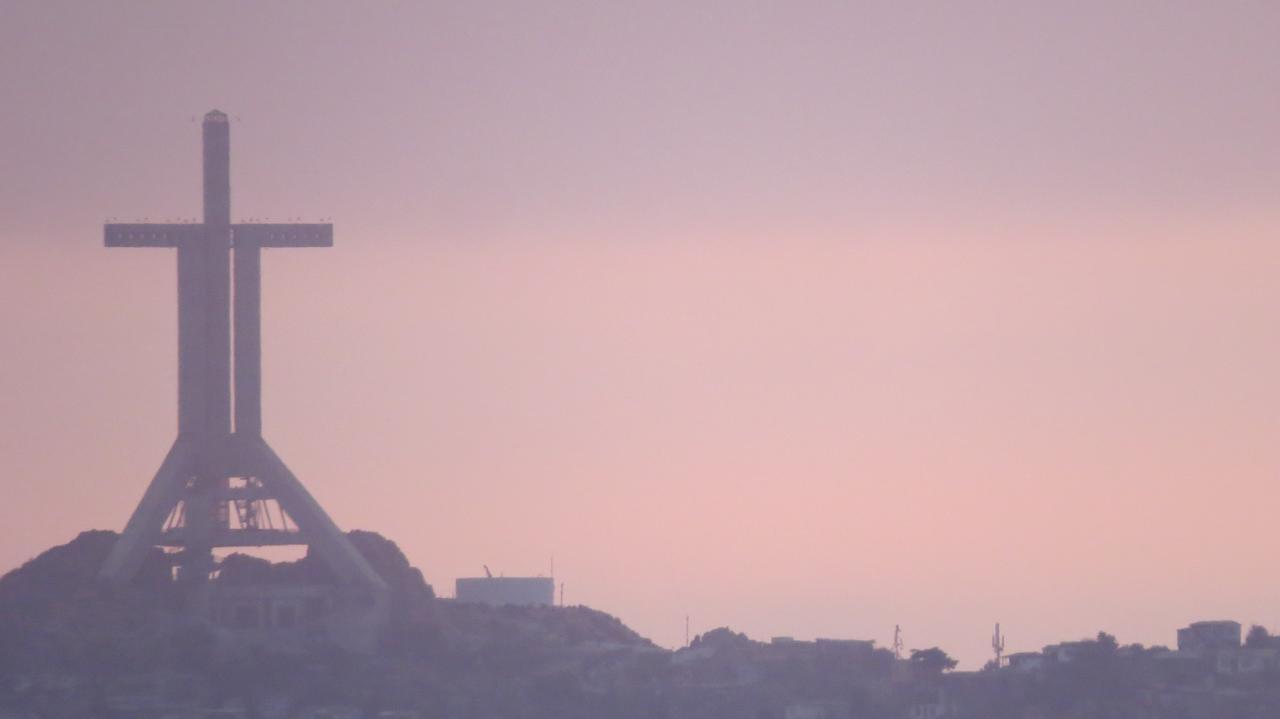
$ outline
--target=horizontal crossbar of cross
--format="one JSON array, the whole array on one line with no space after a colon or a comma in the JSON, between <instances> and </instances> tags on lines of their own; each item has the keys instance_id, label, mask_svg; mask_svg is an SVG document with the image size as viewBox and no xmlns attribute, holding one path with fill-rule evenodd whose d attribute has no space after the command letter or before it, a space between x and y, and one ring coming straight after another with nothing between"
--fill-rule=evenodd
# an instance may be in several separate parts
<instances>
[{"instance_id":1,"label":"horizontal crossbar of cross","mask_svg":"<svg viewBox=\"0 0 1280 719\"><path fill-rule=\"evenodd\" d=\"M333 224L231 224L232 246L275 248L302 247L333 247ZM204 237L205 225L197 223L164 224L134 223L130 224L107 224L104 228L104 239L106 247L176 247L198 242Z\"/></svg>"}]
</instances>

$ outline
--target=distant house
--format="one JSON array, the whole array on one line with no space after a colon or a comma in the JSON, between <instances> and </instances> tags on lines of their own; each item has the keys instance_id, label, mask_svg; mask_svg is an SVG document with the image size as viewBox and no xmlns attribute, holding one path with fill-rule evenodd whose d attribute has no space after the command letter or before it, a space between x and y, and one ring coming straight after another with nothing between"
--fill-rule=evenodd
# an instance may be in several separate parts
<instances>
[{"instance_id":1,"label":"distant house","mask_svg":"<svg viewBox=\"0 0 1280 719\"><path fill-rule=\"evenodd\" d=\"M1242 625L1237 621L1203 621L1194 623L1177 631L1178 651L1200 655L1211 654L1219 651L1240 649L1242 641Z\"/></svg>"},{"instance_id":2,"label":"distant house","mask_svg":"<svg viewBox=\"0 0 1280 719\"><path fill-rule=\"evenodd\" d=\"M875 650L874 640L815 638L814 645L818 656L824 661L832 662L861 660L871 657Z\"/></svg>"},{"instance_id":3,"label":"distant house","mask_svg":"<svg viewBox=\"0 0 1280 719\"><path fill-rule=\"evenodd\" d=\"M1244 649L1239 652L1236 664L1237 672L1244 674L1253 674L1272 671L1280 667L1280 651L1273 648L1263 648L1261 649Z\"/></svg>"},{"instance_id":4,"label":"distant house","mask_svg":"<svg viewBox=\"0 0 1280 719\"><path fill-rule=\"evenodd\" d=\"M1222 650L1217 654L1215 668L1218 674L1229 675L1250 675L1273 671L1280 667L1280 650L1273 648L1240 648L1232 650Z\"/></svg>"},{"instance_id":5,"label":"distant house","mask_svg":"<svg viewBox=\"0 0 1280 719\"><path fill-rule=\"evenodd\" d=\"M873 650L875 644L874 640L847 639L815 638L814 643L820 648L825 648L836 651L867 652Z\"/></svg>"},{"instance_id":6,"label":"distant house","mask_svg":"<svg viewBox=\"0 0 1280 719\"><path fill-rule=\"evenodd\" d=\"M922 701L917 701L909 707L907 715L908 719L949 719L957 715L957 706L950 700L946 691L939 689L934 696Z\"/></svg>"},{"instance_id":7,"label":"distant house","mask_svg":"<svg viewBox=\"0 0 1280 719\"><path fill-rule=\"evenodd\" d=\"M1045 655L1038 652L1022 652L1008 655L1006 658L1008 663L1008 668L1013 671L1024 673L1031 673L1040 671L1045 666Z\"/></svg>"},{"instance_id":8,"label":"distant house","mask_svg":"<svg viewBox=\"0 0 1280 719\"><path fill-rule=\"evenodd\" d=\"M1097 642L1089 640L1067 642L1046 646L1042 655L1045 660L1060 663L1069 663L1092 650L1097 646Z\"/></svg>"},{"instance_id":9,"label":"distant house","mask_svg":"<svg viewBox=\"0 0 1280 719\"><path fill-rule=\"evenodd\" d=\"M783 665L794 663L812 655L815 645L809 641L802 641L789 636L779 636L772 638L759 654L759 661L766 664Z\"/></svg>"},{"instance_id":10,"label":"distant house","mask_svg":"<svg viewBox=\"0 0 1280 719\"><path fill-rule=\"evenodd\" d=\"M803 659L814 659L829 666L840 665L864 665L876 657L875 642L871 640L818 638L811 641L798 640L789 636L772 637L768 645L763 645L757 655L759 660L772 663L797 661Z\"/></svg>"},{"instance_id":11,"label":"distant house","mask_svg":"<svg viewBox=\"0 0 1280 719\"><path fill-rule=\"evenodd\" d=\"M1200 655L1182 651L1165 651L1153 655L1154 665L1164 683L1184 684L1205 679L1212 670L1207 664L1208 660Z\"/></svg>"}]
</instances>

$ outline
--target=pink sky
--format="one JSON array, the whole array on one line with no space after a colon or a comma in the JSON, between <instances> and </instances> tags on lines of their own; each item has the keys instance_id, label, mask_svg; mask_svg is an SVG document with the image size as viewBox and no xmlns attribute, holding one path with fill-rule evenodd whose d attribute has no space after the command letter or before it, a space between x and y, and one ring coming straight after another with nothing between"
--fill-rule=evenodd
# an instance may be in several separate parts
<instances>
[{"instance_id":1,"label":"pink sky","mask_svg":"<svg viewBox=\"0 0 1280 719\"><path fill-rule=\"evenodd\" d=\"M545 572L553 554L569 600L607 610L665 646L681 643L687 613L696 632L725 624L757 636L889 638L901 623L909 648L939 644L973 667L986 660L991 625L1000 620L1015 651L1109 630L1124 642L1169 643L1185 621L1222 617L1280 626L1280 576L1273 571L1280 457L1280 133L1280 7L1265 3L1069 3L1054 11L1024 3L742 3L461 5L320 3L13 3L0 10L0 462L7 499L0 507L0 570L13 566L87 528L121 528L176 429L174 257L160 250L104 250L102 221L199 215L199 115L216 106L233 116L233 217L335 219L333 250L271 250L264 264L265 434L344 528L372 528L396 540L442 594L485 564L509 574Z\"/></svg>"}]
</instances>

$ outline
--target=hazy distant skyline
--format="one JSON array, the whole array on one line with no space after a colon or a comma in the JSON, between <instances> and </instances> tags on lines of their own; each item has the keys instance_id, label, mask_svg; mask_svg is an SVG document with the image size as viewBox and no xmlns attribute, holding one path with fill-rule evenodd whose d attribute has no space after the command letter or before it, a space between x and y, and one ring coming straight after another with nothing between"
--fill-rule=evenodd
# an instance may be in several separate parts
<instances>
[{"instance_id":1,"label":"hazy distant skyline","mask_svg":"<svg viewBox=\"0 0 1280 719\"><path fill-rule=\"evenodd\" d=\"M0 506L0 572L88 528L121 528L174 435L176 366L174 259L168 252L103 249L102 222L199 216L199 116L215 107L232 115L233 218L334 218L335 248L268 253L264 263L264 433L343 528L373 529L396 541L442 595L486 564L508 574L545 572L553 554L569 600L606 610L664 646L681 643L687 613L696 632L725 624L763 640L773 635L875 638L883 647L901 623L909 647L940 645L974 668L986 660L992 624L1002 622L1012 652L1107 630L1124 642L1173 644L1177 625L1217 617L1280 626L1280 579L1270 570L1280 451L1280 208L1280 6L1263 3L834 3L458 4L9 2L0 7L0 464L10 499Z\"/></svg>"}]
</instances>

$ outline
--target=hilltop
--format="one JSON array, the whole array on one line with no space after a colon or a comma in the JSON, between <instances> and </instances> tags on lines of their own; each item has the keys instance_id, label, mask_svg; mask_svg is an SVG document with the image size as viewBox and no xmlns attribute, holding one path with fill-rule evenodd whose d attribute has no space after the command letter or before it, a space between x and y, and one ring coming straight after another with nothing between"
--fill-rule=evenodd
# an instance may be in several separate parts
<instances>
[{"instance_id":1,"label":"hilltop","mask_svg":"<svg viewBox=\"0 0 1280 719\"><path fill-rule=\"evenodd\" d=\"M757 641L722 626L697 637L690 646L673 652L657 647L611 615L585 607L492 607L440 599L393 542L373 532L351 532L348 537L393 590L391 626L373 654L355 654L330 645L290 653L263 648L231 655L219 650L211 633L182 619L166 554L151 552L133 584L113 590L98 583L96 573L118 535L93 530L40 555L0 579L0 717L216 717L227 719L314 717L464 719L473 717L675 719L711 717L846 719L1085 719L1252 719L1280 716L1280 641L1256 626L1242 645L1240 624L1226 621L1197 623L1179 632L1179 648L1123 646L1107 633L1011 656L1007 666L957 673L943 649L929 648L900 659L869 641L834 639ZM220 571L219 582L261 584L327 581L327 568L311 556L283 564L232 555Z\"/></svg>"}]
</instances>

